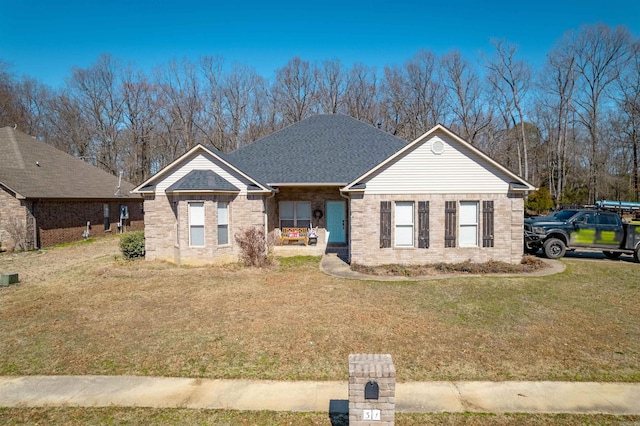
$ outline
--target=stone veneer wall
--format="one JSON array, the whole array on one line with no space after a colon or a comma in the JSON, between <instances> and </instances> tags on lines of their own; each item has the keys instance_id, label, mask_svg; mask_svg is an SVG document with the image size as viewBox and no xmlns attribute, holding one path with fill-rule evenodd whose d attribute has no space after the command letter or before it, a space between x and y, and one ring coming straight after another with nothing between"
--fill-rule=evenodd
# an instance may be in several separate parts
<instances>
[{"instance_id":1,"label":"stone veneer wall","mask_svg":"<svg viewBox=\"0 0 640 426\"><path fill-rule=\"evenodd\" d=\"M186 264L228 263L238 261L239 249L234 238L235 233L244 228L257 226L264 230L264 204L262 196L199 194L168 196L163 195L145 196L145 213L147 224L145 232L146 258L150 260L157 259ZM189 247L188 201L203 201L205 205L205 247ZM218 246L217 239L217 201L229 201L229 244Z\"/></svg>"},{"instance_id":2,"label":"stone veneer wall","mask_svg":"<svg viewBox=\"0 0 640 426\"><path fill-rule=\"evenodd\" d=\"M453 194L409 195L361 195L353 194L351 202L351 216L352 220L351 239L351 262L363 265L396 264L421 264L441 262L455 263L470 260L474 262L501 261L515 264L520 262L523 254L523 237L524 203L521 197L510 197L505 194ZM479 201L478 247L463 247L445 248L444 235L445 201ZM414 247L394 247L394 230L392 213L392 248L380 248L380 201L416 201L414 228ZM417 201L430 201L429 216L430 240L429 249L417 248L417 205ZM482 248L482 201L494 201L494 248ZM459 208L457 218L459 219Z\"/></svg>"}]
</instances>

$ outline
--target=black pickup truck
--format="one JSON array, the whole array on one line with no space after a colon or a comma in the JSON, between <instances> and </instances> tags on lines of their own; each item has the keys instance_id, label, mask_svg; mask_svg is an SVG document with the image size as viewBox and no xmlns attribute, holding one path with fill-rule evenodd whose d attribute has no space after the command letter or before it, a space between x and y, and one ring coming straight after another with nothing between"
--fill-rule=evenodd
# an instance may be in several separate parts
<instances>
[{"instance_id":1,"label":"black pickup truck","mask_svg":"<svg viewBox=\"0 0 640 426\"><path fill-rule=\"evenodd\" d=\"M631 254L636 262L640 262L640 224L631 224L623 223L619 215L609 211L578 209L571 209L556 212L548 216L525 219L524 228L525 252L532 254L541 249L547 257L553 259L562 257L567 250L577 250L602 251L606 257L613 259L617 258L622 254Z\"/></svg>"}]
</instances>

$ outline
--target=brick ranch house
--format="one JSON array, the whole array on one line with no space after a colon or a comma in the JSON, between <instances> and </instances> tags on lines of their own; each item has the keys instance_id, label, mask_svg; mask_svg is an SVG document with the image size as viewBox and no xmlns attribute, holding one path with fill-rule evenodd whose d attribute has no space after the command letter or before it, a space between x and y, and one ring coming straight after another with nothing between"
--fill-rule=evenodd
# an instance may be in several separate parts
<instances>
[{"instance_id":1,"label":"brick ranch house","mask_svg":"<svg viewBox=\"0 0 640 426\"><path fill-rule=\"evenodd\" d=\"M130 193L134 185L105 172L11 127L2 127L0 131L0 219L0 239L3 249L19 249L28 250L81 240L88 228L90 237L98 237L118 232L118 224L122 223L126 230L143 230L143 198L139 195ZM125 205L129 217L121 222L121 208Z\"/></svg>"},{"instance_id":2,"label":"brick ranch house","mask_svg":"<svg viewBox=\"0 0 640 426\"><path fill-rule=\"evenodd\" d=\"M436 126L410 144L374 127L344 115L316 115L292 125L228 154L224 154L211 147L198 145L153 176L133 191L145 196L146 226L146 255L148 259L162 259L180 263L212 263L236 260L239 250L233 235L243 228L258 226L267 233L279 235L285 227L317 228L319 247L345 247L350 262L365 265L396 263L421 264L444 261L453 262L469 260L476 262L495 260L519 263L523 253L524 194L534 187L441 125ZM302 246L300 251L318 249Z\"/></svg>"}]
</instances>

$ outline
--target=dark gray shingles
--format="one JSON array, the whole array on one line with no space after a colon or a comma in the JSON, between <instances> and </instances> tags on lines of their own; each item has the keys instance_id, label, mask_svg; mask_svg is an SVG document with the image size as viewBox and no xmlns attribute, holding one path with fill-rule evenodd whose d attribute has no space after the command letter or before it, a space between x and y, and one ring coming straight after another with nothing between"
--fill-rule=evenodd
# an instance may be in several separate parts
<instances>
[{"instance_id":1,"label":"dark gray shingles","mask_svg":"<svg viewBox=\"0 0 640 426\"><path fill-rule=\"evenodd\" d=\"M372 126L345 115L314 115L226 155L229 160L252 176L268 184L308 183L347 184L374 167L405 146L406 142Z\"/></svg>"},{"instance_id":2,"label":"dark gray shingles","mask_svg":"<svg viewBox=\"0 0 640 426\"><path fill-rule=\"evenodd\" d=\"M239 192L239 189L225 179L210 170L193 170L169 187L165 192L184 191L206 191L229 192Z\"/></svg>"}]
</instances>

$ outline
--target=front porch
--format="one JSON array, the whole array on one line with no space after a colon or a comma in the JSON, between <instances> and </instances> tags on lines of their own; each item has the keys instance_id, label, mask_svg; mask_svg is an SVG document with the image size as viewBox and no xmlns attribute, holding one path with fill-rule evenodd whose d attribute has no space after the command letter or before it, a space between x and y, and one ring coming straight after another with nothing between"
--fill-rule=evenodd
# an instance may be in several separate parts
<instances>
[{"instance_id":1,"label":"front porch","mask_svg":"<svg viewBox=\"0 0 640 426\"><path fill-rule=\"evenodd\" d=\"M334 244L322 242L319 242L313 245L295 244L275 245L273 248L273 254L278 257L307 256L322 256L328 253L336 253L340 257L347 260L348 254L348 246L345 244Z\"/></svg>"}]
</instances>

